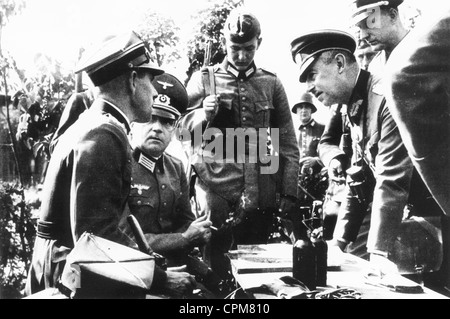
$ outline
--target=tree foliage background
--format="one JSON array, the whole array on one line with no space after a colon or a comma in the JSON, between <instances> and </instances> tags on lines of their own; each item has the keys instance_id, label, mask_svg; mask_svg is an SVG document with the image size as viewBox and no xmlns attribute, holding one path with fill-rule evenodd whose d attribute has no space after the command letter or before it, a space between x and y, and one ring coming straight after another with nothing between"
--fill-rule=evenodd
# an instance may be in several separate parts
<instances>
[{"instance_id":1,"label":"tree foliage background","mask_svg":"<svg viewBox=\"0 0 450 319\"><path fill-rule=\"evenodd\" d=\"M221 62L225 56L225 52L222 46L221 38L222 34L222 30L226 20L231 10L239 6L244 4L244 0L227 0L223 1L210 1L208 6L201 10L195 18L197 22L195 29L196 31L193 37L188 43L188 49L189 67L187 71L188 77L186 83L188 82L192 74L203 66L205 61L205 55L207 55L208 44L210 44L210 50L209 54L210 58L208 65L213 65Z\"/></svg>"},{"instance_id":2,"label":"tree foliage background","mask_svg":"<svg viewBox=\"0 0 450 319\"><path fill-rule=\"evenodd\" d=\"M148 45L153 59L160 66L167 64L173 63L181 58L179 47L178 45L180 41L178 34L180 30L172 18L166 17L151 11L146 13L142 21L139 25L136 31Z\"/></svg>"}]
</instances>

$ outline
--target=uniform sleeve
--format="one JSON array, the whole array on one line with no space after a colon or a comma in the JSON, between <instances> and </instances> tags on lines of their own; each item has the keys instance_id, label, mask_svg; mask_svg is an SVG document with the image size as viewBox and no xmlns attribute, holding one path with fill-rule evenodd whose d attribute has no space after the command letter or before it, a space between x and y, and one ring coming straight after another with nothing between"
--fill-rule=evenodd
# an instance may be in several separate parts
<instances>
[{"instance_id":1,"label":"uniform sleeve","mask_svg":"<svg viewBox=\"0 0 450 319\"><path fill-rule=\"evenodd\" d=\"M192 76L187 85L186 89L188 94L189 100L189 109L194 109L203 107L202 106L203 100L205 99L206 95L205 90L203 86L202 75L201 71L196 71Z\"/></svg>"},{"instance_id":2,"label":"uniform sleeve","mask_svg":"<svg viewBox=\"0 0 450 319\"><path fill-rule=\"evenodd\" d=\"M275 123L273 123L274 127L278 127L280 135L279 138L279 150L281 162L282 178L281 193L287 195L297 197L297 178L292 178L292 176L298 176L299 166L299 151L291 113L286 93L284 88L279 78L276 78L276 82L275 91L273 99L273 104L275 108Z\"/></svg>"},{"instance_id":3,"label":"uniform sleeve","mask_svg":"<svg viewBox=\"0 0 450 319\"><path fill-rule=\"evenodd\" d=\"M185 171L181 163L177 166L179 167L181 195L177 202L177 206L175 208L178 213L177 218L176 224L177 232L182 232L186 230L189 226L195 219L195 216L192 210L189 197L189 186L187 180Z\"/></svg>"},{"instance_id":4,"label":"uniform sleeve","mask_svg":"<svg viewBox=\"0 0 450 319\"><path fill-rule=\"evenodd\" d=\"M347 160L343 151L339 147L340 142L342 134L342 118L339 111L333 110L328 122L326 125L320 141L318 148L319 156L321 160L325 167L328 167L332 159L337 158L345 160L344 164L346 164Z\"/></svg>"},{"instance_id":5,"label":"uniform sleeve","mask_svg":"<svg viewBox=\"0 0 450 319\"><path fill-rule=\"evenodd\" d=\"M127 192L126 188L130 186L123 180L129 160L127 150L128 144L125 133L119 128L110 124L105 124L88 133L76 147L74 151L74 158L71 193L71 204L72 232L76 241L86 230L96 235L128 246L128 238L119 229L119 224L123 215Z\"/></svg>"},{"instance_id":6,"label":"uniform sleeve","mask_svg":"<svg viewBox=\"0 0 450 319\"><path fill-rule=\"evenodd\" d=\"M408 199L413 169L412 162L402 141L396 124L391 115L387 106L382 111L381 118L382 123L381 127L380 140L378 144L378 154L375 160L376 173L375 171L376 181L373 199L370 231L368 241L368 252L389 252L395 240L403 215L403 211Z\"/></svg>"},{"instance_id":7,"label":"uniform sleeve","mask_svg":"<svg viewBox=\"0 0 450 319\"><path fill-rule=\"evenodd\" d=\"M353 197L350 188L346 184L345 191L345 196L338 211L337 220L332 238L346 242L354 242L357 238L358 233L364 218L368 205L360 203L357 199ZM328 167L332 159L337 159L343 161L344 169L349 166L349 162L350 160L343 151L339 147L342 134L342 129L343 125L342 121L342 117L339 109L334 109L327 124L319 145L319 155L325 166Z\"/></svg>"}]
</instances>

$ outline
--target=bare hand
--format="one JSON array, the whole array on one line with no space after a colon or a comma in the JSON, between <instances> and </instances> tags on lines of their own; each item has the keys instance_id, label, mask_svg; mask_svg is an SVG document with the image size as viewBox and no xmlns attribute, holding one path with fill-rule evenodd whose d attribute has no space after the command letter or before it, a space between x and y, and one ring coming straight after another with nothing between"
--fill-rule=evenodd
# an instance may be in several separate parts
<instances>
[{"instance_id":1,"label":"bare hand","mask_svg":"<svg viewBox=\"0 0 450 319\"><path fill-rule=\"evenodd\" d=\"M213 120L217 113L218 107L219 107L220 95L209 95L204 99L203 104L203 108L205 112L205 117L207 121L211 121Z\"/></svg>"},{"instance_id":2,"label":"bare hand","mask_svg":"<svg viewBox=\"0 0 450 319\"><path fill-rule=\"evenodd\" d=\"M167 280L164 289L164 293L174 298L180 298L190 296L192 292L196 287L197 283L194 276L186 272L187 267L185 265L180 267L174 267L168 268L166 272L167 276Z\"/></svg>"},{"instance_id":3,"label":"bare hand","mask_svg":"<svg viewBox=\"0 0 450 319\"><path fill-rule=\"evenodd\" d=\"M211 229L212 223L209 219L207 213L192 222L189 227L182 235L185 238L191 243L196 244L203 244L209 241L211 237Z\"/></svg>"},{"instance_id":4,"label":"bare hand","mask_svg":"<svg viewBox=\"0 0 450 319\"><path fill-rule=\"evenodd\" d=\"M19 121L17 129L17 135L16 137L19 141L22 137L24 133L25 135L28 131L28 127L30 118L31 118L29 114L28 113L24 113L19 117Z\"/></svg>"}]
</instances>

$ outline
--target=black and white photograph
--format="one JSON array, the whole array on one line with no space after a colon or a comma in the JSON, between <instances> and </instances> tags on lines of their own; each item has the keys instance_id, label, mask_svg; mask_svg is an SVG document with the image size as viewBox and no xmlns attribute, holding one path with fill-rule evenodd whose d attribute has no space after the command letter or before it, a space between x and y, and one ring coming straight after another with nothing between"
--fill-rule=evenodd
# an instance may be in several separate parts
<instances>
[{"instance_id":1,"label":"black and white photograph","mask_svg":"<svg viewBox=\"0 0 450 319\"><path fill-rule=\"evenodd\" d=\"M450 2L443 0L114 0L0 0L0 299L68 300L73 299L152 299L150 307L164 306L166 312L178 316L278 315L296 301L277 302L288 299L450 299Z\"/></svg>"}]
</instances>

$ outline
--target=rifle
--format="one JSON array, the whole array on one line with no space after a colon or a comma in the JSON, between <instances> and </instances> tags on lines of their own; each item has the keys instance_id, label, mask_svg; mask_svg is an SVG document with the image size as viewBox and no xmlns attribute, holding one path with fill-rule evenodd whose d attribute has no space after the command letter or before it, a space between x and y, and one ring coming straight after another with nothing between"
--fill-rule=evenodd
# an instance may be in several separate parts
<instances>
[{"instance_id":1,"label":"rifle","mask_svg":"<svg viewBox=\"0 0 450 319\"><path fill-rule=\"evenodd\" d=\"M205 53L203 66L204 68L208 67L211 63L212 49L212 40L210 39L209 38L206 42Z\"/></svg>"},{"instance_id":2,"label":"rifle","mask_svg":"<svg viewBox=\"0 0 450 319\"><path fill-rule=\"evenodd\" d=\"M78 93L84 92L83 91L82 74L82 72L79 72L76 76L75 82L76 82L75 88L75 92ZM79 50L79 60L80 60L85 49L81 48Z\"/></svg>"}]
</instances>

